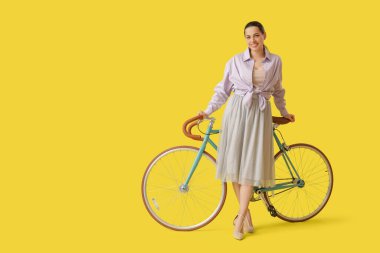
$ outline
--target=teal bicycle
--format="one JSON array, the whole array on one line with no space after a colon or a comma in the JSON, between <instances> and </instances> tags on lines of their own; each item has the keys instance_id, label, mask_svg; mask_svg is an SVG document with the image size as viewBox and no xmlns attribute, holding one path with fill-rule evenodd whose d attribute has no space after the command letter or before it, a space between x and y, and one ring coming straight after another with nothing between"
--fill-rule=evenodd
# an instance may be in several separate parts
<instances>
[{"instance_id":1,"label":"teal bicycle","mask_svg":"<svg viewBox=\"0 0 380 253\"><path fill-rule=\"evenodd\" d=\"M143 201L147 210L154 220L166 227L174 230L187 231L198 229L210 223L220 212L225 202L227 191L227 184L215 178L216 168L216 159L205 150L208 143L217 151L217 146L209 136L220 133L218 129L213 129L215 118L198 115L186 121L183 125L183 132L188 137L203 143L200 147L186 146L178 146L167 149L156 156L149 164L143 176L141 189ZM251 202L263 200L270 215L291 222L299 222L307 220L315 216L324 208L330 197L333 185L333 172L329 161L322 151L309 144L299 143L288 146L283 138L281 133L278 129L279 125L288 123L290 121L283 117L273 117L273 135L279 150L274 157L275 175L276 184L272 187L253 187ZM199 135L193 135L191 131L193 127L207 120L209 121L208 127L203 137ZM282 141L276 133L280 134Z\"/></svg>"}]
</instances>

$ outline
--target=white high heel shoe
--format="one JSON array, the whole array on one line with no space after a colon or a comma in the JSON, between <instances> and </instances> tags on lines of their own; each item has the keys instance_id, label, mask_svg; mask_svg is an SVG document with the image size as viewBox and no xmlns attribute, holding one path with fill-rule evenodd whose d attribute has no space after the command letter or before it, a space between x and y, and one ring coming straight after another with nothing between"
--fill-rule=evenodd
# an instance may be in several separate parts
<instances>
[{"instance_id":1,"label":"white high heel shoe","mask_svg":"<svg viewBox=\"0 0 380 253\"><path fill-rule=\"evenodd\" d=\"M236 230L236 226L234 222L235 227L233 233L234 238L238 240L242 240L244 237L244 221L245 217L243 217L243 221L240 228L238 229L240 230ZM243 232L239 232L242 230L243 230ZM238 217L237 215L235 219Z\"/></svg>"}]
</instances>

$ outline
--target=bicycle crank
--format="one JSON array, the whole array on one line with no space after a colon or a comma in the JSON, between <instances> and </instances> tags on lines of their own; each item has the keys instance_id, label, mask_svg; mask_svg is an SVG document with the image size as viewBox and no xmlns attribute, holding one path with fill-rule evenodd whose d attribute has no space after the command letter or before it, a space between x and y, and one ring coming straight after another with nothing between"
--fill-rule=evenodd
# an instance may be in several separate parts
<instances>
[{"instance_id":1,"label":"bicycle crank","mask_svg":"<svg viewBox=\"0 0 380 253\"><path fill-rule=\"evenodd\" d=\"M277 215L277 213L274 207L275 206L269 205L268 210L269 212L272 217L276 217Z\"/></svg>"},{"instance_id":2,"label":"bicycle crank","mask_svg":"<svg viewBox=\"0 0 380 253\"><path fill-rule=\"evenodd\" d=\"M272 217L276 217L277 215L277 214L276 210L274 206L267 202L266 198L264 196L263 191L262 193L259 189L257 192L265 204L267 208L267 209Z\"/></svg>"}]
</instances>

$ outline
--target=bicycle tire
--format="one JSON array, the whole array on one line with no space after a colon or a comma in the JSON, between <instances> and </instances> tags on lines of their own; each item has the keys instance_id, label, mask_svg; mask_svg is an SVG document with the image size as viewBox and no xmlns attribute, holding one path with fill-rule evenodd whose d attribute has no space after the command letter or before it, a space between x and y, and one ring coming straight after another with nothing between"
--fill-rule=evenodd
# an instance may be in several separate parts
<instances>
[{"instance_id":1,"label":"bicycle tire","mask_svg":"<svg viewBox=\"0 0 380 253\"><path fill-rule=\"evenodd\" d=\"M215 182L211 182L213 178L207 179L216 189L216 185L220 184L220 189L210 193L219 195L215 205L205 216L205 218L202 216L198 222L183 224L173 222L173 215L167 215L157 214L163 210L161 206L153 196L147 196L154 194L149 193L149 189L151 189L155 182L155 175L159 170L164 171L164 166L159 167L158 163L164 163L164 161L169 161L171 155L179 155L181 151L186 151L191 158L195 156L199 151L199 148L191 146L176 146L165 150L156 156L148 165L143 176L141 188L143 201L146 208L151 217L157 222L167 228L178 231L189 231L198 229L210 223L220 212L225 202L227 191L227 184L214 178ZM189 190L186 197L186 204L190 196L190 192L192 192L194 199L196 189L194 189L196 182L201 180L200 174L196 171L203 171L204 176L210 175L215 172L216 159L206 151L204 151L199 164L192 177L189 183ZM185 196L183 192L180 193L178 182L174 183L170 189L170 191L178 191L172 193L181 196L179 197ZM165 206L167 212L176 212L175 208L180 208L176 201L174 201L175 204ZM161 189L169 191L168 185L166 182ZM170 175L171 179L178 178L173 176L175 171L171 170ZM198 188L198 192L202 192L202 198L205 197L205 192ZM169 164L171 165L168 167L175 167L177 171L180 166ZM159 190L154 190L155 194L160 195ZM193 209L193 212L197 212L200 208L199 205L197 209ZM208 168L210 171L206 171L206 164ZM176 180L168 180L170 183ZM182 158L175 160L183 161ZM211 198L210 202L215 203ZM190 169L186 163L186 168ZM181 175L182 179L186 175ZM191 161L193 160L188 158L186 159ZM214 170L211 171L211 166ZM171 208L174 210L169 210Z\"/></svg>"}]
</instances>

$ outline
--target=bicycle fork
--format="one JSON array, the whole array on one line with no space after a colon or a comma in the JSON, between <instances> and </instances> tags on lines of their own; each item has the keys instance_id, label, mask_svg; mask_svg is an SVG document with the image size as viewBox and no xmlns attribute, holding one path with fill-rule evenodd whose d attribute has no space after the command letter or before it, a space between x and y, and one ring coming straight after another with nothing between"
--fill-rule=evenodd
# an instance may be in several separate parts
<instances>
[{"instance_id":1,"label":"bicycle fork","mask_svg":"<svg viewBox=\"0 0 380 253\"><path fill-rule=\"evenodd\" d=\"M188 185L191 178L205 150L207 143L210 143L212 147L216 150L217 150L217 146L210 138L210 134L220 133L219 132L219 130L214 130L212 129L214 122L214 120L211 120L210 122L203 141L195 160L185 181L180 187L180 191L184 192L188 191Z\"/></svg>"}]
</instances>

